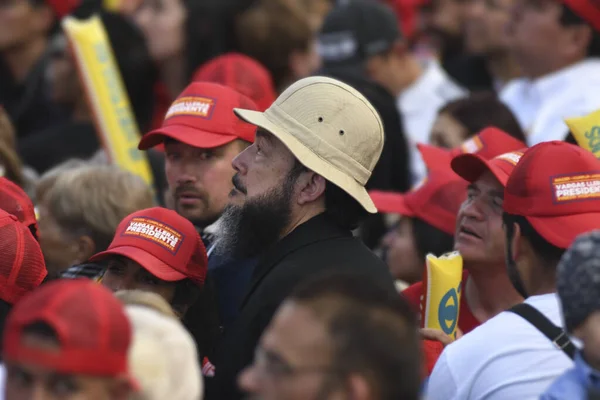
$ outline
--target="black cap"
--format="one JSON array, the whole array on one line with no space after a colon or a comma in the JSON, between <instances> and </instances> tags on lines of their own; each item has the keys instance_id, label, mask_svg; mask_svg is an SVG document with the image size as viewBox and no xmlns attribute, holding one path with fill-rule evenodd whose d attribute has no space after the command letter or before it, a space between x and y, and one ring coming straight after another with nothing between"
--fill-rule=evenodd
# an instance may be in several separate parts
<instances>
[{"instance_id":1,"label":"black cap","mask_svg":"<svg viewBox=\"0 0 600 400\"><path fill-rule=\"evenodd\" d=\"M327 15L318 38L318 47L324 67L328 69L342 67L361 68L370 57L380 54L390 49L396 40L401 37L398 22L394 13L390 7L375 0L348 0L341 2Z\"/></svg>"}]
</instances>

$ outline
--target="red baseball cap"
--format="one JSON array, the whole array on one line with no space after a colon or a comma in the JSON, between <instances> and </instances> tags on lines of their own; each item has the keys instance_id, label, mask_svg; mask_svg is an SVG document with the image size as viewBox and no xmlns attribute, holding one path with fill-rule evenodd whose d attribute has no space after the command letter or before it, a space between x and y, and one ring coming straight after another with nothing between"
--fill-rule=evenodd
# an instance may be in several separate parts
<instances>
[{"instance_id":1,"label":"red baseball cap","mask_svg":"<svg viewBox=\"0 0 600 400\"><path fill-rule=\"evenodd\" d=\"M233 52L222 55L215 58L200 66L193 76L193 81L205 81L218 83L230 87L235 90L253 100L258 107L259 111L265 111L275 100L277 96L270 73L264 66L254 59L245 55Z\"/></svg>"},{"instance_id":2,"label":"red baseball cap","mask_svg":"<svg viewBox=\"0 0 600 400\"><path fill-rule=\"evenodd\" d=\"M208 264L206 250L198 233L192 223L172 210L159 207L155 207L136 212L128 216L119 224L114 238L107 250L99 253L91 257L90 262L96 262L113 255L118 255L126 257L136 262L153 275L162 280L171 282L189 279L202 288L206 277Z\"/></svg>"},{"instance_id":3,"label":"red baseball cap","mask_svg":"<svg viewBox=\"0 0 600 400\"><path fill-rule=\"evenodd\" d=\"M517 151L513 151L499 155L490 160L488 160L478 154L462 154L455 157L451 162L451 166L455 173L470 183L474 182L486 171L490 171L499 181L505 187L509 178L515 167L527 149L524 148Z\"/></svg>"},{"instance_id":4,"label":"red baseball cap","mask_svg":"<svg viewBox=\"0 0 600 400\"><path fill-rule=\"evenodd\" d=\"M18 221L17 217L0 209L0 298L10 304L14 304L26 294L37 288L42 282L47 274L43 255L39 244L28 228Z\"/></svg>"},{"instance_id":5,"label":"red baseball cap","mask_svg":"<svg viewBox=\"0 0 600 400\"><path fill-rule=\"evenodd\" d=\"M467 183L450 171L437 170L430 173L423 183L405 194L389 192L373 191L369 193L379 212L399 214L403 216L419 218L438 229L454 236L456 227L456 219L460 206L466 197Z\"/></svg>"},{"instance_id":6,"label":"red baseball cap","mask_svg":"<svg viewBox=\"0 0 600 400\"><path fill-rule=\"evenodd\" d=\"M216 83L206 82L193 82L186 88L172 104L166 114L162 127L146 134L142 138L138 146L140 150L148 149L164 142L165 138L170 138L197 148L213 148L218 147L238 139L253 143L256 127L241 120L233 114L233 108L248 108L252 110L259 109L252 100L230 88Z\"/></svg>"},{"instance_id":7,"label":"red baseball cap","mask_svg":"<svg viewBox=\"0 0 600 400\"><path fill-rule=\"evenodd\" d=\"M511 175L506 186L503 207L505 212L526 217L536 231L550 243L562 249L568 248L577 235L600 228L600 161L590 152L575 145L560 141L552 141L538 144L530 148L524 155Z\"/></svg>"},{"instance_id":8,"label":"red baseball cap","mask_svg":"<svg viewBox=\"0 0 600 400\"><path fill-rule=\"evenodd\" d=\"M502 130L495 127L487 127L482 130L476 135L467 140L460 146L453 149L448 149L425 144L416 144L428 169L432 169L447 168L453 158L460 154L477 154L486 159L490 159L501 154L521 149L527 147L527 145Z\"/></svg>"},{"instance_id":9,"label":"red baseball cap","mask_svg":"<svg viewBox=\"0 0 600 400\"><path fill-rule=\"evenodd\" d=\"M564 4L583 20L590 24L591 27L600 33L600 5L597 0L561 0Z\"/></svg>"},{"instance_id":10,"label":"red baseball cap","mask_svg":"<svg viewBox=\"0 0 600 400\"><path fill-rule=\"evenodd\" d=\"M0 208L10 214L16 216L19 221L29 228L36 239L38 230L36 216L34 206L31 200L25 192L17 185L11 181L3 177L0 177Z\"/></svg>"},{"instance_id":11,"label":"red baseball cap","mask_svg":"<svg viewBox=\"0 0 600 400\"><path fill-rule=\"evenodd\" d=\"M18 302L8 315L3 336L3 359L29 363L54 370L61 373L97 376L128 376L127 358L132 335L132 330L122 304L109 290L88 279L67 279L54 281L44 285ZM27 346L27 341L22 340L25 329L35 323L44 323L52 328L58 339L59 351Z\"/></svg>"},{"instance_id":12,"label":"red baseball cap","mask_svg":"<svg viewBox=\"0 0 600 400\"><path fill-rule=\"evenodd\" d=\"M74 11L82 2L82 0L45 0L52 9L56 15L60 18L64 17Z\"/></svg>"}]
</instances>

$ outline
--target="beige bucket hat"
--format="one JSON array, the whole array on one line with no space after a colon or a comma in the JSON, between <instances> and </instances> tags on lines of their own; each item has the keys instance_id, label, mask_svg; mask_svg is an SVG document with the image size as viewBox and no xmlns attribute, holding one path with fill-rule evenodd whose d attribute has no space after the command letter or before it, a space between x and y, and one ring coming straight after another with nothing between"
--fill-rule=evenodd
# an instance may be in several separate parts
<instances>
[{"instance_id":1,"label":"beige bucket hat","mask_svg":"<svg viewBox=\"0 0 600 400\"><path fill-rule=\"evenodd\" d=\"M354 198L370 213L376 213L377 209L364 187L381 155L384 143L384 134L383 125L377 112L365 97L348 85L331 78L317 76L299 80L282 93L271 106L264 112L234 108L234 112L238 117L271 133L279 139L303 165L322 176L342 189Z\"/></svg>"}]
</instances>

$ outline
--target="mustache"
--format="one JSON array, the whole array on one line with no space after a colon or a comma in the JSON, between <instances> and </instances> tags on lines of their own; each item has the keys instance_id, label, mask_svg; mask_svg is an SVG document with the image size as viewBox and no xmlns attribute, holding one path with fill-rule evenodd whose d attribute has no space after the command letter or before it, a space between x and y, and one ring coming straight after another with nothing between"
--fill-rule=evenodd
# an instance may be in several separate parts
<instances>
[{"instance_id":1,"label":"mustache","mask_svg":"<svg viewBox=\"0 0 600 400\"><path fill-rule=\"evenodd\" d=\"M232 181L232 183L235 189L239 191L245 195L247 195L247 189L242 183L240 179L238 174L237 173L233 176Z\"/></svg>"},{"instance_id":2,"label":"mustache","mask_svg":"<svg viewBox=\"0 0 600 400\"><path fill-rule=\"evenodd\" d=\"M181 196L184 193L195 195L202 197L203 194L197 188L190 184L184 184L175 188L174 192L173 194L176 198Z\"/></svg>"}]
</instances>

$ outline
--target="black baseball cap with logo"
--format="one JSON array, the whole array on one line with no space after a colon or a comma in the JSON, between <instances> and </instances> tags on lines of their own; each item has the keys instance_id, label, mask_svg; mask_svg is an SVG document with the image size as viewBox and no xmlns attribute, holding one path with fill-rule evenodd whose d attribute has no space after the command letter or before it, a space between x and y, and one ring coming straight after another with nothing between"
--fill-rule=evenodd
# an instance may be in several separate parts
<instances>
[{"instance_id":1,"label":"black baseball cap with logo","mask_svg":"<svg viewBox=\"0 0 600 400\"><path fill-rule=\"evenodd\" d=\"M398 22L394 13L390 7L375 0L346 0L338 3L327 16L325 20L318 38L318 50L322 59L324 69L328 70L337 69L362 69L369 58L385 52L390 49L401 36Z\"/></svg>"}]
</instances>

